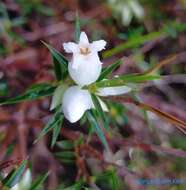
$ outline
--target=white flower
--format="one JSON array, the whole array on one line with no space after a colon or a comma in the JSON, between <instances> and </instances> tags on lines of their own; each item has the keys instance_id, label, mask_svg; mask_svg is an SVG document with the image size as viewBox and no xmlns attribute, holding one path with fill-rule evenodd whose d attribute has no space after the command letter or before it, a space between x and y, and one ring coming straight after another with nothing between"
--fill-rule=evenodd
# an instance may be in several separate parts
<instances>
[{"instance_id":1,"label":"white flower","mask_svg":"<svg viewBox=\"0 0 186 190\"><path fill-rule=\"evenodd\" d=\"M120 16L121 18L122 23L124 26L128 26L131 22L133 17L134 17L139 20L142 20L144 17L145 13L143 8L138 1L139 0L108 0L108 3L109 1L111 7L114 12L114 14L116 17Z\"/></svg>"},{"instance_id":2,"label":"white flower","mask_svg":"<svg viewBox=\"0 0 186 190\"><path fill-rule=\"evenodd\" d=\"M141 20L144 16L144 10L142 6L141 6L137 0L131 0L133 1L129 1L129 3L130 7L137 19Z\"/></svg>"},{"instance_id":3,"label":"white flower","mask_svg":"<svg viewBox=\"0 0 186 190\"><path fill-rule=\"evenodd\" d=\"M85 111L92 108L92 103L90 93L89 94L88 90L83 90L78 86L72 86L65 91L62 102L62 109L65 116L71 123L73 123L79 120L83 115Z\"/></svg>"},{"instance_id":4,"label":"white flower","mask_svg":"<svg viewBox=\"0 0 186 190\"><path fill-rule=\"evenodd\" d=\"M69 87L65 92L62 101L62 108L65 118L69 120L72 124L73 123L77 121L83 116L84 112L90 109L95 108L91 98L90 92L87 90L81 89L81 87L77 86L71 86L73 87ZM97 95L103 96L116 95L125 93L130 91L131 90L129 87L123 86L121 87L113 87L101 88L100 91L98 91ZM104 111L108 111L108 109L105 103L98 97L98 99L103 110Z\"/></svg>"},{"instance_id":5,"label":"white flower","mask_svg":"<svg viewBox=\"0 0 186 190\"><path fill-rule=\"evenodd\" d=\"M133 15L131 10L128 4L126 4L122 6L121 15L122 22L124 26L128 26L130 23L132 19Z\"/></svg>"},{"instance_id":6,"label":"white flower","mask_svg":"<svg viewBox=\"0 0 186 190\"><path fill-rule=\"evenodd\" d=\"M95 109L94 103L93 103L90 92L86 89L82 89L82 86L91 84L97 80L100 75L102 67L102 64L100 60L98 55L98 51L100 51L105 48L106 43L104 40L94 41L93 43L89 43L88 39L85 33L81 31L80 37L80 41L78 45L72 42L65 43L63 44L64 48L67 53L73 53L73 57L71 62L69 63L68 68L69 73L72 78L77 85L72 86L66 89L65 85L60 85L55 91L53 96L51 105L50 109L53 109L60 105L60 101L62 98L62 110L66 119L67 119L72 123L77 122L84 115L85 111L91 109ZM132 88L125 86L118 86L116 87L111 87L101 88L97 89L96 94L103 111L108 111L106 104L98 96L107 96L120 95L129 92Z\"/></svg>"},{"instance_id":7,"label":"white flower","mask_svg":"<svg viewBox=\"0 0 186 190\"><path fill-rule=\"evenodd\" d=\"M81 86L90 84L96 81L98 78L101 72L102 64L99 58L98 53L100 51L104 49L107 43L103 40L95 41L91 43L89 43L89 41L85 32L81 32L79 44L77 44L73 42L64 43L63 46L66 52L69 53L73 53L73 56L71 61L68 66L68 70L71 77L75 82L77 84Z\"/></svg>"},{"instance_id":8,"label":"white flower","mask_svg":"<svg viewBox=\"0 0 186 190\"><path fill-rule=\"evenodd\" d=\"M28 190L30 188L32 180L31 173L29 169L27 169L25 173L19 183L18 183L9 190Z\"/></svg>"},{"instance_id":9,"label":"white flower","mask_svg":"<svg viewBox=\"0 0 186 190\"><path fill-rule=\"evenodd\" d=\"M116 164L118 166L123 166L124 164L124 154L122 150L117 151L114 155L113 153L109 151L105 151L103 152L103 156L105 161L110 163L112 164Z\"/></svg>"}]
</instances>

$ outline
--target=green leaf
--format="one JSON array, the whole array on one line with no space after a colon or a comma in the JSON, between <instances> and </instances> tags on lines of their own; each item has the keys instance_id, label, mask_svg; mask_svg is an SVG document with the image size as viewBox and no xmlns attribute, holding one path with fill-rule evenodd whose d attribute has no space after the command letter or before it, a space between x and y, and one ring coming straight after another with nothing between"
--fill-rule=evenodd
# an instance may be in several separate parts
<instances>
[{"instance_id":1,"label":"green leaf","mask_svg":"<svg viewBox=\"0 0 186 190\"><path fill-rule=\"evenodd\" d=\"M64 164L73 165L75 163L75 159L64 158L60 158L59 161Z\"/></svg>"},{"instance_id":2,"label":"green leaf","mask_svg":"<svg viewBox=\"0 0 186 190\"><path fill-rule=\"evenodd\" d=\"M80 21L78 13L76 13L75 27L75 39L76 43L79 43L80 33L81 32L80 29L81 31L80 26Z\"/></svg>"},{"instance_id":3,"label":"green leaf","mask_svg":"<svg viewBox=\"0 0 186 190\"><path fill-rule=\"evenodd\" d=\"M61 151L63 152L58 152L54 153L55 157L59 158L59 159L63 158L70 159L74 158L73 159L75 158L75 153L72 151Z\"/></svg>"},{"instance_id":4,"label":"green leaf","mask_svg":"<svg viewBox=\"0 0 186 190\"><path fill-rule=\"evenodd\" d=\"M59 141L56 143L59 148L66 149L73 149L74 147L74 143L72 141L66 140L61 140L63 141Z\"/></svg>"},{"instance_id":5,"label":"green leaf","mask_svg":"<svg viewBox=\"0 0 186 190\"><path fill-rule=\"evenodd\" d=\"M7 84L3 82L0 82L0 96L6 96L8 92Z\"/></svg>"},{"instance_id":6,"label":"green leaf","mask_svg":"<svg viewBox=\"0 0 186 190\"><path fill-rule=\"evenodd\" d=\"M113 190L118 190L119 188L119 184L120 186L119 181L119 179L115 171L111 171L111 178L110 182Z\"/></svg>"},{"instance_id":7,"label":"green leaf","mask_svg":"<svg viewBox=\"0 0 186 190\"><path fill-rule=\"evenodd\" d=\"M67 164L73 164L75 161L75 155L74 151L60 151L62 152L58 152L54 153L54 156L61 162Z\"/></svg>"},{"instance_id":8,"label":"green leaf","mask_svg":"<svg viewBox=\"0 0 186 190\"><path fill-rule=\"evenodd\" d=\"M97 81L100 81L107 77L108 75L112 73L112 71L114 71L122 62L123 61L119 60L117 61L111 65L105 68L102 72L100 76Z\"/></svg>"},{"instance_id":9,"label":"green leaf","mask_svg":"<svg viewBox=\"0 0 186 190\"><path fill-rule=\"evenodd\" d=\"M83 185L83 183L84 182L81 181L77 182L73 185L72 186L60 189L58 190L81 190Z\"/></svg>"},{"instance_id":10,"label":"green leaf","mask_svg":"<svg viewBox=\"0 0 186 190\"><path fill-rule=\"evenodd\" d=\"M27 19L22 17L18 17L14 19L13 18L11 25L12 23L12 27L19 27L23 25L24 24L26 24L27 20Z\"/></svg>"},{"instance_id":11,"label":"green leaf","mask_svg":"<svg viewBox=\"0 0 186 190\"><path fill-rule=\"evenodd\" d=\"M33 100L38 99L43 97L52 95L56 87L50 84L44 83L40 83L42 84L36 84L32 86L24 93L23 94L11 99L0 102L0 105L3 105L12 104L28 100Z\"/></svg>"},{"instance_id":12,"label":"green leaf","mask_svg":"<svg viewBox=\"0 0 186 190\"><path fill-rule=\"evenodd\" d=\"M51 8L47 6L45 6L41 3L42 4L36 5L36 8L38 12L47 16L54 16L55 11Z\"/></svg>"},{"instance_id":13,"label":"green leaf","mask_svg":"<svg viewBox=\"0 0 186 190\"><path fill-rule=\"evenodd\" d=\"M53 95L51 104L50 109L51 110L52 110L59 106L60 105L61 105L62 100L64 93L67 88L68 87L64 84L60 84L55 90Z\"/></svg>"},{"instance_id":14,"label":"green leaf","mask_svg":"<svg viewBox=\"0 0 186 190\"><path fill-rule=\"evenodd\" d=\"M56 111L55 113L44 128L43 129L36 140L35 140L34 144L35 143L50 131L62 123L61 119L62 121L63 119L63 115L62 115L60 107L56 110Z\"/></svg>"},{"instance_id":15,"label":"green leaf","mask_svg":"<svg viewBox=\"0 0 186 190\"><path fill-rule=\"evenodd\" d=\"M2 184L7 187L11 188L12 187L20 181L18 180L20 180L26 166L27 162L27 160L24 160L19 167L15 170L15 169L11 171L5 179L3 179Z\"/></svg>"},{"instance_id":16,"label":"green leaf","mask_svg":"<svg viewBox=\"0 0 186 190\"><path fill-rule=\"evenodd\" d=\"M122 86L127 84L128 83L138 83L147 81L151 80L160 79L160 76L152 75L133 74L128 74L130 75L122 75L118 77L108 80L105 80L94 83L93 86L96 86L98 88L103 87L107 87Z\"/></svg>"},{"instance_id":17,"label":"green leaf","mask_svg":"<svg viewBox=\"0 0 186 190\"><path fill-rule=\"evenodd\" d=\"M4 176L3 175L0 171L0 183L2 181Z\"/></svg>"},{"instance_id":18,"label":"green leaf","mask_svg":"<svg viewBox=\"0 0 186 190\"><path fill-rule=\"evenodd\" d=\"M6 148L5 157L9 157L13 152L15 145L15 143L13 143L9 144Z\"/></svg>"},{"instance_id":19,"label":"green leaf","mask_svg":"<svg viewBox=\"0 0 186 190\"><path fill-rule=\"evenodd\" d=\"M182 32L186 30L186 25L185 23L181 23L173 22L167 25L166 25L158 31L152 32L148 34L139 36L134 38L129 39L127 42L122 43L111 49L104 52L103 53L103 58L107 58L112 56L125 50L126 49L137 47L139 47L138 46L150 41L155 40L161 37L175 37L175 33L178 32ZM173 31L172 33L173 29L174 30L174 34L173 35ZM170 29L171 27L171 31L170 33ZM167 29L168 27L169 29L169 30Z\"/></svg>"},{"instance_id":20,"label":"green leaf","mask_svg":"<svg viewBox=\"0 0 186 190\"><path fill-rule=\"evenodd\" d=\"M91 125L94 129L101 141L107 150L109 149L108 144L102 130L97 122L97 121L94 115L91 111L87 111L86 114L87 118Z\"/></svg>"},{"instance_id":21,"label":"green leaf","mask_svg":"<svg viewBox=\"0 0 186 190\"><path fill-rule=\"evenodd\" d=\"M49 174L49 172L47 172L47 173L41 176L40 176L34 181L29 189L30 190L39 190L41 185L42 185L44 181L45 181Z\"/></svg>"},{"instance_id":22,"label":"green leaf","mask_svg":"<svg viewBox=\"0 0 186 190\"><path fill-rule=\"evenodd\" d=\"M61 116L57 123L56 124L56 125L53 130L52 141L51 146L52 148L55 144L58 137L60 133L63 121L64 117L64 116L61 115Z\"/></svg>"},{"instance_id":23,"label":"green leaf","mask_svg":"<svg viewBox=\"0 0 186 190\"><path fill-rule=\"evenodd\" d=\"M108 121L104 112L98 99L95 94L91 94L91 97L97 112L98 112L98 116L99 115L106 130L109 131L109 128Z\"/></svg>"},{"instance_id":24,"label":"green leaf","mask_svg":"<svg viewBox=\"0 0 186 190\"><path fill-rule=\"evenodd\" d=\"M97 180L95 181L101 181L99 182L103 181L101 182L106 182L107 185L110 185L111 189L114 190L118 190L120 185L119 182L119 180L115 170L109 170L103 173L104 174L100 174L97 176Z\"/></svg>"},{"instance_id":25,"label":"green leaf","mask_svg":"<svg viewBox=\"0 0 186 190\"><path fill-rule=\"evenodd\" d=\"M160 31L156 32L152 32L148 34L144 35L140 37L140 35L138 38L134 38L130 39L126 42L120 44L113 48L114 49L107 50L104 52L103 53L103 58L107 58L112 56L125 50L126 49L135 47L145 43L146 42L157 39L160 37L164 36L165 34L161 32L163 31Z\"/></svg>"},{"instance_id":26,"label":"green leaf","mask_svg":"<svg viewBox=\"0 0 186 190\"><path fill-rule=\"evenodd\" d=\"M48 44L42 41L42 42L50 51L52 55L54 66L55 73L57 80L62 80L66 78L68 74L68 60L58 51L54 48Z\"/></svg>"}]
</instances>

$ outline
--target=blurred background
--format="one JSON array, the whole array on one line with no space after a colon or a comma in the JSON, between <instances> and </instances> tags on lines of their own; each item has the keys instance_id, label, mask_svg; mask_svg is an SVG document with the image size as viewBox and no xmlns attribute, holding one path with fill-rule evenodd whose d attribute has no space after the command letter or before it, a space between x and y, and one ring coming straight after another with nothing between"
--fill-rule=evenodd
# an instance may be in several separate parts
<instances>
[{"instance_id":1,"label":"blurred background","mask_svg":"<svg viewBox=\"0 0 186 190\"><path fill-rule=\"evenodd\" d=\"M64 54L62 43L74 40L75 19L78 11L82 30L86 32L91 40L103 39L107 41L106 50L100 55L103 59L104 67L121 58L124 63L114 71L115 75L129 73L142 72L173 55L177 55L177 59L160 69L156 74L167 75L161 80L134 87L136 91L135 97L142 101L185 121L186 121L186 63L186 0L180 0L89 0L0 0L0 101L13 97L22 93L33 84L43 82L49 82L55 80L51 56L48 50L41 42L42 40L50 44ZM127 104L109 103L110 113L109 118L112 130L109 139L109 143L112 148L113 155L109 155L103 151L103 147L96 137L91 140L91 148L83 142L80 148L75 145L81 136L88 138L89 130L88 125L82 121L71 126L66 120L55 148L50 147L51 133L35 144L33 143L39 133L51 116L52 112L49 112L50 98L44 98L40 100L24 102L18 104L0 107L0 172L2 176L7 173L23 159L28 159L33 179L50 170L50 174L41 189L64 189L70 186L75 189L120 190L129 189L134 190L143 189L154 190L158 189L167 190L182 190L186 188L186 137L171 124L166 122L150 112L145 112L133 105ZM162 185L144 185L135 181L142 179L181 179L183 183ZM105 163L110 160L115 161L120 160L123 164L115 166ZM9 165L3 166L7 161L11 161Z\"/></svg>"}]
</instances>

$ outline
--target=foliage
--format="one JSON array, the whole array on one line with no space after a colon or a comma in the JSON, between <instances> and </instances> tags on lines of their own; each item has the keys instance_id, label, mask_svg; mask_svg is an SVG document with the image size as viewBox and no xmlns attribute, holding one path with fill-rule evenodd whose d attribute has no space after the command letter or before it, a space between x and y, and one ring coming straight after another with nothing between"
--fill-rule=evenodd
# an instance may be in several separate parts
<instances>
[{"instance_id":1,"label":"foliage","mask_svg":"<svg viewBox=\"0 0 186 190\"><path fill-rule=\"evenodd\" d=\"M51 45L53 40L42 38L42 42L50 52L53 64L46 66L47 72L47 78L54 78L46 82L37 82L33 84L21 94L17 96L13 93L9 93L9 86L18 84L6 79L7 76L16 77L28 66L20 63L20 73L15 73L14 69L11 76L7 70L0 81L0 103L1 109L0 122L3 132L6 119L12 114L11 119L7 122L8 126L14 123L18 123L12 133L18 133L18 141L9 136L9 131L4 133L0 131L0 139L2 150L6 147L5 160L16 152L16 143L28 138L27 146L30 148L33 139L32 135L21 138L20 133L26 125L32 126L29 132L35 136L34 145L41 155L42 159L49 158L50 162L44 163L46 169L50 172L43 172L34 179L29 190L45 189L45 181L53 175L60 177L57 190L89 190L98 189L119 190L123 187L130 189L126 181L120 180L124 176L135 179L135 173L143 173L148 165L163 161L172 173L179 171L180 177L184 176L184 160L177 157L175 163L171 165L172 157L168 160L165 154L185 158L185 151L186 147L184 137L176 134L172 135L172 126L186 134L186 123L177 117L173 108L167 106L168 99L166 88L162 87L161 82L168 77L172 76L167 74L177 72L174 66L166 66L170 63L185 61L185 53L174 53L179 50L171 49L162 52L163 46L151 54L151 45L162 40L174 42L186 31L186 24L166 18L165 13L158 14L153 5L167 5L158 1L152 1L152 3L142 0L140 4L151 8L151 14L146 10L148 19L144 17L140 25L133 20L129 29L115 23L113 18L108 17L101 23L118 41L110 40L109 49L102 52L102 58L110 64L104 67L98 79L94 83L81 87L90 93L94 108L86 111L79 122L71 124L66 120L61 108L64 93L68 87L76 85L68 73L69 61L65 55ZM0 54L6 56L14 52L13 45L15 41L24 42L22 35L38 34L42 31L54 31L44 27L40 30L36 23L36 30L26 34L18 29L28 27L33 16L41 19L47 17L54 15L53 9L47 6L48 2L32 0L28 2L24 0L17 0L15 5L22 7L18 17L12 19L10 12L10 7L6 7L4 2L0 4L0 33L1 37L0 41L7 42L0 44ZM13 169L5 175L2 171L6 162L0 163L0 188L10 188L20 181L28 164L27 159L16 165L13 157ZM98 96L99 90L103 88L121 87L128 86L132 90L126 95L104 97ZM81 19L77 12L76 15L74 36L75 42L79 42L81 26L86 27L86 22L92 24L89 29L99 26L96 20L88 21ZM120 69L128 64L125 56L121 57L126 50L126 55L131 54L128 58L137 63L131 67L132 73L127 73L115 75ZM161 29L156 29L156 23L152 22L154 18L162 18L163 24L159 25ZM144 96L148 95L152 104L144 103L141 97L141 91ZM162 60L162 55L166 54L171 51L170 56L157 63L158 59ZM53 97L50 109L50 114L45 117L49 110L49 97ZM16 114L11 110L12 104L18 104L20 108L15 105ZM158 166L154 175L158 176L162 166ZM34 118L38 112L34 113L38 108L42 110L38 117ZM141 122L143 126L150 125L150 130L141 128ZM157 101L156 96L160 96L167 100ZM38 105L34 107L28 106L34 101ZM102 104L103 100L108 111L104 110ZM28 113L30 118L25 119L23 115ZM121 165L117 164L120 160L125 162ZM134 107L138 108L141 112L137 113ZM184 118L180 110L176 112ZM33 158L37 153L33 151L33 155L29 154ZM145 85L151 85L146 91ZM27 84L26 77L22 84ZM169 134L173 137L167 141ZM181 188L185 188L184 184L180 184ZM149 21L155 28L149 26ZM31 46L37 46L34 41ZM157 116L162 119L167 122L162 122ZM158 136L158 129L162 134ZM122 150L124 154L117 154ZM180 66L181 71L185 69ZM152 141L155 145L148 143ZM68 21L64 28L68 26ZM161 108L166 108L167 112ZM38 123L38 118L42 121ZM153 151L158 153L154 155ZM155 96L151 95L152 91ZM174 84L168 91L172 89ZM165 94L158 93L160 91Z\"/></svg>"}]
</instances>

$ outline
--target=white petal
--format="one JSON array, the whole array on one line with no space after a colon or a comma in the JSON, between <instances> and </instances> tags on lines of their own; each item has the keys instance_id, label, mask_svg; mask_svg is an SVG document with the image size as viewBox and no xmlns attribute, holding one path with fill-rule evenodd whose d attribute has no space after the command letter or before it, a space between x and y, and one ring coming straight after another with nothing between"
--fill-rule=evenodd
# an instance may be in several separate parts
<instances>
[{"instance_id":1,"label":"white petal","mask_svg":"<svg viewBox=\"0 0 186 190\"><path fill-rule=\"evenodd\" d=\"M124 161L122 160L117 160L116 159L115 164L119 166L124 166Z\"/></svg>"},{"instance_id":2,"label":"white petal","mask_svg":"<svg viewBox=\"0 0 186 190\"><path fill-rule=\"evenodd\" d=\"M132 157L134 150L134 148L130 148L129 151L129 158L132 159L133 155Z\"/></svg>"},{"instance_id":3,"label":"white petal","mask_svg":"<svg viewBox=\"0 0 186 190\"><path fill-rule=\"evenodd\" d=\"M123 150L118 150L120 151L117 151L114 155L115 160L122 160L124 158L124 154Z\"/></svg>"},{"instance_id":4,"label":"white petal","mask_svg":"<svg viewBox=\"0 0 186 190\"><path fill-rule=\"evenodd\" d=\"M108 96L119 95L127 93L131 91L131 88L127 86L119 86L117 87L111 87L99 88L97 94L100 96Z\"/></svg>"},{"instance_id":5,"label":"white petal","mask_svg":"<svg viewBox=\"0 0 186 190\"><path fill-rule=\"evenodd\" d=\"M98 97L97 97L101 106L103 111L108 112L109 110L107 106L104 101L103 101Z\"/></svg>"},{"instance_id":6,"label":"white petal","mask_svg":"<svg viewBox=\"0 0 186 190\"><path fill-rule=\"evenodd\" d=\"M84 45L90 44L89 43L89 41L87 36L85 32L81 32L80 37L80 39L79 44Z\"/></svg>"},{"instance_id":7,"label":"white petal","mask_svg":"<svg viewBox=\"0 0 186 190\"><path fill-rule=\"evenodd\" d=\"M68 70L71 77L75 82L77 84L81 86L87 85L92 83L96 81L100 75L102 66L98 56L97 53L91 53L90 55L86 56L84 56L74 55L72 62L71 61L68 65Z\"/></svg>"},{"instance_id":8,"label":"white petal","mask_svg":"<svg viewBox=\"0 0 186 190\"><path fill-rule=\"evenodd\" d=\"M128 26L130 23L132 19L132 13L130 7L128 5L124 5L122 9L122 21L123 25Z\"/></svg>"},{"instance_id":9,"label":"white petal","mask_svg":"<svg viewBox=\"0 0 186 190\"><path fill-rule=\"evenodd\" d=\"M113 159L114 154L110 151L108 151L104 150L103 153L104 160L108 162L113 163L114 161L114 157Z\"/></svg>"},{"instance_id":10,"label":"white petal","mask_svg":"<svg viewBox=\"0 0 186 190\"><path fill-rule=\"evenodd\" d=\"M133 12L138 19L142 19L144 16L144 10L142 6L140 5L138 1L134 0L130 1L129 0L129 4L131 8L133 11Z\"/></svg>"},{"instance_id":11,"label":"white petal","mask_svg":"<svg viewBox=\"0 0 186 190\"><path fill-rule=\"evenodd\" d=\"M62 104L62 108L65 118L66 118L72 123L73 123L79 120L83 115L85 111L92 108L92 102L90 94L87 90L83 90L79 88L81 87L75 86L73 86L69 88L65 91L63 98Z\"/></svg>"},{"instance_id":12,"label":"white petal","mask_svg":"<svg viewBox=\"0 0 186 190\"><path fill-rule=\"evenodd\" d=\"M91 50L96 51L97 52L102 50L105 49L106 43L106 41L102 40L98 40L100 41L95 41L91 43Z\"/></svg>"},{"instance_id":13,"label":"white petal","mask_svg":"<svg viewBox=\"0 0 186 190\"><path fill-rule=\"evenodd\" d=\"M78 45L73 42L69 42L67 43L63 43L63 47L66 52L69 53L74 53L78 52L78 48L79 50Z\"/></svg>"},{"instance_id":14,"label":"white petal","mask_svg":"<svg viewBox=\"0 0 186 190\"><path fill-rule=\"evenodd\" d=\"M108 112L109 110L106 104L105 105L105 101L104 103L99 97L97 97L102 109L104 112ZM92 108L96 109L95 108L94 103L92 101Z\"/></svg>"},{"instance_id":15,"label":"white petal","mask_svg":"<svg viewBox=\"0 0 186 190\"><path fill-rule=\"evenodd\" d=\"M11 189L10 187L10 190L20 190L19 185L20 184L18 184L14 185Z\"/></svg>"},{"instance_id":16,"label":"white petal","mask_svg":"<svg viewBox=\"0 0 186 190\"><path fill-rule=\"evenodd\" d=\"M80 65L84 62L85 56L78 53L74 54L73 53L73 57L71 62L72 64L72 68L74 69L78 69L79 65Z\"/></svg>"},{"instance_id":17,"label":"white petal","mask_svg":"<svg viewBox=\"0 0 186 190\"><path fill-rule=\"evenodd\" d=\"M124 164L123 158L124 154L121 153L121 151L116 152L118 153L113 154L113 153L109 151L105 151L103 152L103 156L105 160L105 161L115 164L119 166L123 166Z\"/></svg>"},{"instance_id":18,"label":"white petal","mask_svg":"<svg viewBox=\"0 0 186 190\"><path fill-rule=\"evenodd\" d=\"M24 175L23 176L23 177L20 182L19 187L20 185L20 189L25 189L26 190L27 188L28 190L31 185L32 180L31 173L29 169L27 169Z\"/></svg>"}]
</instances>

